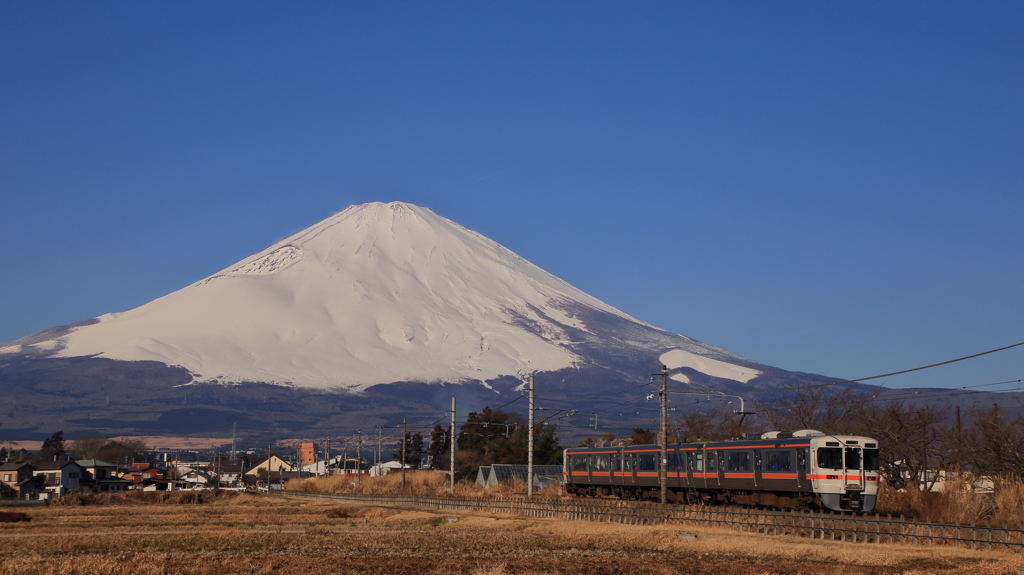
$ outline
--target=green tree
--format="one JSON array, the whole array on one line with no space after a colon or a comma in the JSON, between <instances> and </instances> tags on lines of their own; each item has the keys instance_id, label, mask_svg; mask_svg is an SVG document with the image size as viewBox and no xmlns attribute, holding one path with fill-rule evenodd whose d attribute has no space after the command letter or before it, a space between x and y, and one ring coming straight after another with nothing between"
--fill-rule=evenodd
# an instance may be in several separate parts
<instances>
[{"instance_id":1,"label":"green tree","mask_svg":"<svg viewBox=\"0 0 1024 575\"><path fill-rule=\"evenodd\" d=\"M473 412L468 415L466 423L460 426L457 440L458 450L456 454L456 478L469 478L474 477L479 467L495 464L526 464L528 460L528 441L529 431L523 417L517 414L500 411L493 411L486 406L480 413ZM562 456L562 452L557 435L555 434L556 426L549 424L542 424L535 427L534 438L534 463L538 465L549 464L560 464Z\"/></svg>"},{"instance_id":2,"label":"green tree","mask_svg":"<svg viewBox=\"0 0 1024 575\"><path fill-rule=\"evenodd\" d=\"M439 425L435 425L431 433L430 439L430 443L427 449L427 454L431 459L432 464L431 467L436 470L449 470L450 436L451 428L443 428Z\"/></svg>"},{"instance_id":3,"label":"green tree","mask_svg":"<svg viewBox=\"0 0 1024 575\"><path fill-rule=\"evenodd\" d=\"M423 458L424 452L422 435L419 432L413 433L405 433L405 464L414 469L420 469ZM393 458L397 461L402 461L402 452L400 450L393 454Z\"/></svg>"},{"instance_id":4,"label":"green tree","mask_svg":"<svg viewBox=\"0 0 1024 575\"><path fill-rule=\"evenodd\" d=\"M63 435L63 431L57 431L48 438L44 440L40 451L38 455L38 461L56 461L66 456L66 452Z\"/></svg>"}]
</instances>

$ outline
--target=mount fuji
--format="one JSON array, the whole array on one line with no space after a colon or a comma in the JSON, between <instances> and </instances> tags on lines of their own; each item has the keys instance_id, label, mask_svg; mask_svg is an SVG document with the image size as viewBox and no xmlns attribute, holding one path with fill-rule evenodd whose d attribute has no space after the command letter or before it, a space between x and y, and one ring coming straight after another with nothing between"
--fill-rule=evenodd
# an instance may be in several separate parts
<instances>
[{"instance_id":1,"label":"mount fuji","mask_svg":"<svg viewBox=\"0 0 1024 575\"><path fill-rule=\"evenodd\" d=\"M652 327L584 293L488 239L422 207L398 202L356 205L192 285L130 311L105 315L56 335L43 333L0 347L0 354L26 353L64 357L86 356L128 361L155 361L189 370L195 382L264 382L315 388L361 391L371 385L401 381L470 382L581 366L589 363L587 347L655 353L675 367L686 366L710 376L746 382L762 373L752 363L726 351Z\"/></svg>"},{"instance_id":2,"label":"mount fuji","mask_svg":"<svg viewBox=\"0 0 1024 575\"><path fill-rule=\"evenodd\" d=\"M352 206L213 275L135 309L42 331L0 346L0 383L22 390L22 400L41 407L59 421L91 429L153 428L182 397L191 410L207 409L225 416L280 424L283 416L258 415L258 397L282 397L285 388L301 393L306 406L334 402L341 411L358 412L380 423L403 401L430 413L440 404L438 389L459 384L463 394L490 403L518 390L527 374L545 374L550 393L570 397L619 388L665 363L676 381L731 388L824 378L787 372L751 361L730 352L646 324L568 284L493 241L422 207L395 201ZM311 408L289 416L292 430L324 424ZM110 392L119 406L133 405L111 418ZM106 394L106 406L97 405L97 394ZM77 410L87 417L70 417Z\"/></svg>"}]
</instances>

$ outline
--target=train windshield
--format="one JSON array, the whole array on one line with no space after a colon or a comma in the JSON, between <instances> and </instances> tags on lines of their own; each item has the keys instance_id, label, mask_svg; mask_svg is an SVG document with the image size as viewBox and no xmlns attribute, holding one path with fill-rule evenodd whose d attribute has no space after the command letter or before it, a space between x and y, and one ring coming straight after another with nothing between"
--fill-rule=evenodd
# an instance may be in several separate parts
<instances>
[{"instance_id":1,"label":"train windshield","mask_svg":"<svg viewBox=\"0 0 1024 575\"><path fill-rule=\"evenodd\" d=\"M817 453L818 466L822 468L831 469L842 469L843 465L842 450L841 448L833 448L825 447L823 448L818 448Z\"/></svg>"},{"instance_id":2,"label":"train windshield","mask_svg":"<svg viewBox=\"0 0 1024 575\"><path fill-rule=\"evenodd\" d=\"M861 463L861 448L855 448L847 447L845 450L845 461L847 469L860 469Z\"/></svg>"},{"instance_id":3,"label":"train windshield","mask_svg":"<svg viewBox=\"0 0 1024 575\"><path fill-rule=\"evenodd\" d=\"M864 449L864 468L868 471L876 471L880 469L880 457L878 449Z\"/></svg>"}]
</instances>

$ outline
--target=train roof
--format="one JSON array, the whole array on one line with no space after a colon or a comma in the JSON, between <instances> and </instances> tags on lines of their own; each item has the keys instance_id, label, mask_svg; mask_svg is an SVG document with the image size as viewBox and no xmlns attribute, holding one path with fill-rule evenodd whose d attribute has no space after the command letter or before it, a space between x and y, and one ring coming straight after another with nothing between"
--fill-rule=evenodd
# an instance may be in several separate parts
<instances>
[{"instance_id":1,"label":"train roof","mask_svg":"<svg viewBox=\"0 0 1024 575\"><path fill-rule=\"evenodd\" d=\"M859 445L861 441L868 442L876 442L874 438L858 435L836 434L829 435L822 434L813 436L795 437L775 437L759 439L739 439L715 441L687 442L677 442L669 444L668 449L683 449L700 447L718 449L730 449L776 447L800 447L809 446L812 440L837 440L844 444ZM631 445L576 447L566 448L567 453L594 453L623 451L628 452L649 452L660 451L660 445L654 444L647 445Z\"/></svg>"}]
</instances>

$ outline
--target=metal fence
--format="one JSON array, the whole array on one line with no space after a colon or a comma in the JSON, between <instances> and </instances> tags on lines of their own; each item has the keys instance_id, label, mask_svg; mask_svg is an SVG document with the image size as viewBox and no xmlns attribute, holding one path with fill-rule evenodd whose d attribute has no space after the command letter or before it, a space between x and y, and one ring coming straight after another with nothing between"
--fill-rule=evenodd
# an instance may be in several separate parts
<instances>
[{"instance_id":1,"label":"metal fence","mask_svg":"<svg viewBox=\"0 0 1024 575\"><path fill-rule=\"evenodd\" d=\"M1008 526L1005 522L1000 526L969 524L965 525L916 520L876 514L824 513L805 511L770 511L745 508L697 505L664 505L644 502L593 500L569 501L519 497L491 497L477 498L336 494L327 494L287 491L283 495L306 498L350 501L385 507L416 507L456 511L484 511L489 513L640 525L672 524L727 528L732 530L773 535L790 535L824 540L871 544L949 545L974 549L1024 549L1024 525Z\"/></svg>"}]
</instances>

